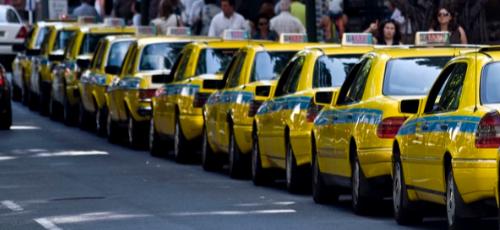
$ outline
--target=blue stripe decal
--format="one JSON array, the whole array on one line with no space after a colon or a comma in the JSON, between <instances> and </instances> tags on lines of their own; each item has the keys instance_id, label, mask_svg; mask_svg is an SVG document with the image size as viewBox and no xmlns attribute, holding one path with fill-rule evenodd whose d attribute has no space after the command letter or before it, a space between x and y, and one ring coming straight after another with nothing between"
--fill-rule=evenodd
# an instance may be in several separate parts
<instances>
[{"instance_id":1,"label":"blue stripe decal","mask_svg":"<svg viewBox=\"0 0 500 230\"><path fill-rule=\"evenodd\" d=\"M264 114L273 112L281 110L289 110L296 109L297 107L301 110L303 110L307 109L310 105L310 104L312 97L310 96L286 96L284 97L276 98L276 99L264 102L257 112L257 114Z\"/></svg>"},{"instance_id":2,"label":"blue stripe decal","mask_svg":"<svg viewBox=\"0 0 500 230\"><path fill-rule=\"evenodd\" d=\"M250 103L253 99L255 95L251 92L245 91L222 91L217 93L213 94L207 102L207 104L211 105L216 104L224 104L231 103L246 104Z\"/></svg>"},{"instance_id":3,"label":"blue stripe decal","mask_svg":"<svg viewBox=\"0 0 500 230\"><path fill-rule=\"evenodd\" d=\"M337 109L323 110L318 116L315 121L315 126L321 126L335 124L348 124L353 123L372 124L377 125L381 122L383 113L381 110L373 109L369 109L356 108L352 109L340 110Z\"/></svg>"},{"instance_id":4,"label":"blue stripe decal","mask_svg":"<svg viewBox=\"0 0 500 230\"><path fill-rule=\"evenodd\" d=\"M177 95L190 96L194 95L198 92L200 87L199 85L191 84L168 84L164 86L165 92L164 94L171 96Z\"/></svg>"},{"instance_id":5,"label":"blue stripe decal","mask_svg":"<svg viewBox=\"0 0 500 230\"><path fill-rule=\"evenodd\" d=\"M480 117L468 116L434 116L428 117L414 119L406 122L399 130L398 135L411 135L416 133L416 127L418 122L421 127L420 128L422 133L439 132L447 132L459 129L460 132L470 133L474 133L480 120ZM425 128L421 126L427 126Z\"/></svg>"}]
</instances>

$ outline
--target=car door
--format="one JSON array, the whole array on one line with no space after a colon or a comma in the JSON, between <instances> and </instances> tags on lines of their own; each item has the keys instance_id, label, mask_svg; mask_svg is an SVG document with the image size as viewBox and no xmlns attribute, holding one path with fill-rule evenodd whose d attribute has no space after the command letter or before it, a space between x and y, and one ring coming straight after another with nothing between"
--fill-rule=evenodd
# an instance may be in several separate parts
<instances>
[{"instance_id":1,"label":"car door","mask_svg":"<svg viewBox=\"0 0 500 230\"><path fill-rule=\"evenodd\" d=\"M433 88L433 92L429 94L420 129L423 134L423 148L413 148L410 157L416 159L415 164L411 167L412 179L413 185L428 191L444 192L443 182L444 176L444 168L443 157L447 150L446 147L450 140L450 136L459 130L456 126L461 124L455 122L462 92L464 82L467 70L467 63L457 63L448 67Z\"/></svg>"}]
</instances>

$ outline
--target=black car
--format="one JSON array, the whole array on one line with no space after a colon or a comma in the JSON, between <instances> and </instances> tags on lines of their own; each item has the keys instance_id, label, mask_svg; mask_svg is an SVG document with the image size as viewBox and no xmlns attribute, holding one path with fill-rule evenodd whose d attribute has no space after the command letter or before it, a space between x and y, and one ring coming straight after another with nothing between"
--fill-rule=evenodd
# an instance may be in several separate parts
<instances>
[{"instance_id":1,"label":"black car","mask_svg":"<svg viewBox=\"0 0 500 230\"><path fill-rule=\"evenodd\" d=\"M5 69L1 64L0 67L0 130L9 130L12 123L12 115L11 98L9 82L7 78Z\"/></svg>"}]
</instances>

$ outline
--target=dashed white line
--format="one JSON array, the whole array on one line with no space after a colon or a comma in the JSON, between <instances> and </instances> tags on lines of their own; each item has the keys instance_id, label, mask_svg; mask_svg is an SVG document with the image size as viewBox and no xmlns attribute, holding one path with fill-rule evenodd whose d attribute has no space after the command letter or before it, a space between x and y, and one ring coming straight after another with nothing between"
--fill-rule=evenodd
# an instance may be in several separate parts
<instances>
[{"instance_id":1,"label":"dashed white line","mask_svg":"<svg viewBox=\"0 0 500 230\"><path fill-rule=\"evenodd\" d=\"M10 200L5 200L1 202L2 205L11 210L16 212L20 212L24 210L21 206Z\"/></svg>"},{"instance_id":2,"label":"dashed white line","mask_svg":"<svg viewBox=\"0 0 500 230\"><path fill-rule=\"evenodd\" d=\"M43 227L48 230L62 230L62 228L60 228L53 223L53 222L46 218L36 218L38 219L34 219L34 221L41 225Z\"/></svg>"}]
</instances>

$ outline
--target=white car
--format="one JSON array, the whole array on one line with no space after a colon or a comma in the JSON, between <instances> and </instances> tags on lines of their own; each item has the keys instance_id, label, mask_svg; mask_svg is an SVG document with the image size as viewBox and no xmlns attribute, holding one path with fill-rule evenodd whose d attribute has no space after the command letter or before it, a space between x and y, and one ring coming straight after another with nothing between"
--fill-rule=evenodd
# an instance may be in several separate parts
<instances>
[{"instance_id":1,"label":"white car","mask_svg":"<svg viewBox=\"0 0 500 230\"><path fill-rule=\"evenodd\" d=\"M17 53L14 51L13 46L23 44L28 34L28 29L21 19L19 15L16 10L12 6L6 5L0 5L0 62L9 70L12 62L16 56Z\"/></svg>"}]
</instances>

